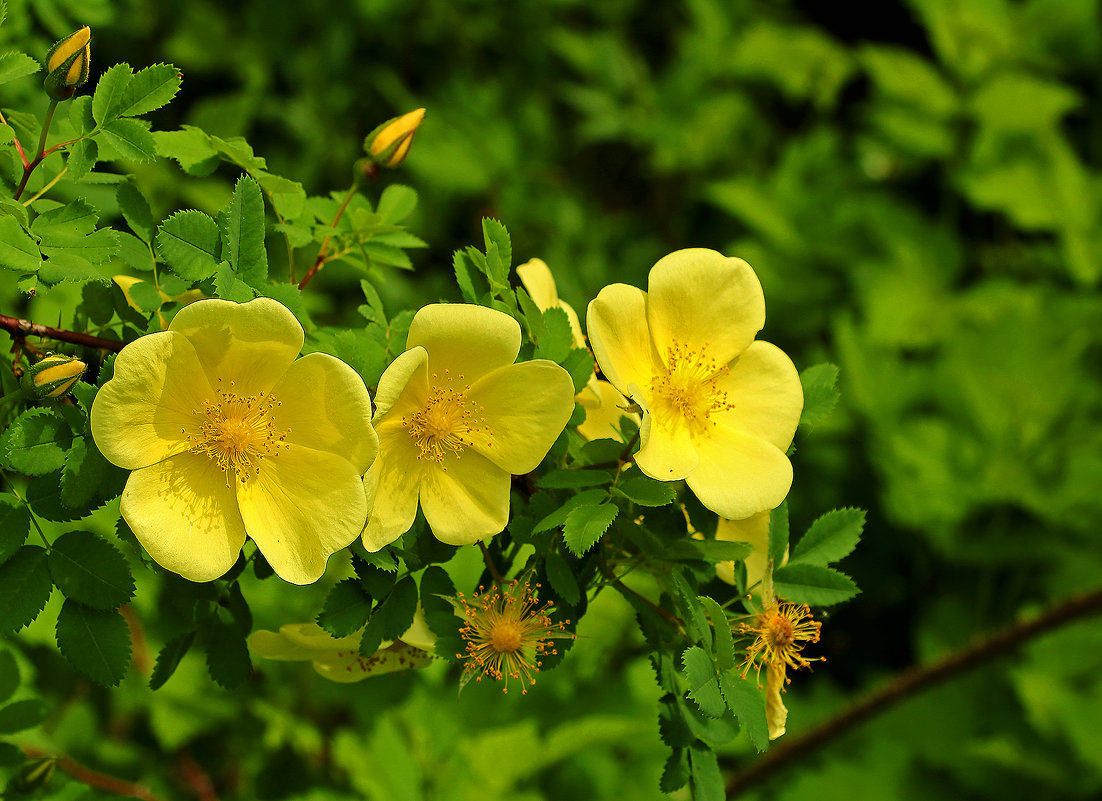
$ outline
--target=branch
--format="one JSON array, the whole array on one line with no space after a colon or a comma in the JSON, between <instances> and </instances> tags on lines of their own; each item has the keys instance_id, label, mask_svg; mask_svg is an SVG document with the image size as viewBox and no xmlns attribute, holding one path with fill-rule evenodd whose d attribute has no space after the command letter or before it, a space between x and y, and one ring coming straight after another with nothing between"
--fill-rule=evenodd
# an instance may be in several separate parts
<instances>
[{"instance_id":1,"label":"branch","mask_svg":"<svg viewBox=\"0 0 1102 801\"><path fill-rule=\"evenodd\" d=\"M357 184L353 184L346 194L331 223L329 231L324 239L313 264L298 285L298 289L302 290L325 263L329 258L329 247L331 239L339 223L349 204L360 188Z\"/></svg>"},{"instance_id":2,"label":"branch","mask_svg":"<svg viewBox=\"0 0 1102 801\"><path fill-rule=\"evenodd\" d=\"M731 799L766 780L787 762L802 758L829 743L867 719L922 691L947 681L999 656L1015 651L1032 638L1084 617L1102 612L1102 588L1080 594L1053 606L1036 618L1020 622L991 635L979 639L969 646L946 656L925 667L916 667L903 671L886 685L797 737L770 751L731 778L726 787L727 798Z\"/></svg>"},{"instance_id":3,"label":"branch","mask_svg":"<svg viewBox=\"0 0 1102 801\"><path fill-rule=\"evenodd\" d=\"M26 320L10 317L0 314L0 329L6 330L13 339L19 340L29 336L36 336L111 351L116 353L122 350L126 343L115 340L109 340L78 332L74 332L36 324Z\"/></svg>"},{"instance_id":4,"label":"branch","mask_svg":"<svg viewBox=\"0 0 1102 801\"><path fill-rule=\"evenodd\" d=\"M56 759L56 766L77 781L88 786L100 789L112 794L149 801L164 801L160 797L155 795L145 786L129 782L88 768L76 762L66 755L55 756L37 748L24 746L23 750L29 757L48 757Z\"/></svg>"}]
</instances>

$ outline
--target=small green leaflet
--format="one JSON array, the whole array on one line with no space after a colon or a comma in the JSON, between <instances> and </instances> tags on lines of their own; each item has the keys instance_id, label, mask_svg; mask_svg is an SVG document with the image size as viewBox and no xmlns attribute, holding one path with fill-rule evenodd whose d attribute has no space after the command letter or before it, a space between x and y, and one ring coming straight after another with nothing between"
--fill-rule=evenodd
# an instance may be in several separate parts
<instances>
[{"instance_id":1,"label":"small green leaflet","mask_svg":"<svg viewBox=\"0 0 1102 801\"><path fill-rule=\"evenodd\" d=\"M790 564L804 564L825 565L839 561L851 553L860 539L865 522L865 511L853 508L844 508L831 511L817 518L795 547Z\"/></svg>"},{"instance_id":2,"label":"small green leaflet","mask_svg":"<svg viewBox=\"0 0 1102 801\"><path fill-rule=\"evenodd\" d=\"M27 233L15 217L7 215L0 215L0 265L9 269L25 272L36 272L41 264L42 258L37 244Z\"/></svg>"},{"instance_id":3,"label":"small green leaflet","mask_svg":"<svg viewBox=\"0 0 1102 801\"><path fill-rule=\"evenodd\" d=\"M0 438L0 457L5 467L29 475L40 475L52 472L63 466L66 453L72 445L72 432L62 419L47 408L37 407L26 410L14 420Z\"/></svg>"},{"instance_id":4,"label":"small green leaflet","mask_svg":"<svg viewBox=\"0 0 1102 801\"><path fill-rule=\"evenodd\" d=\"M799 423L803 427L812 428L831 412L840 398L840 394L836 387L840 368L831 363L823 363L808 368L799 373L804 395L804 406Z\"/></svg>"},{"instance_id":5,"label":"small green leaflet","mask_svg":"<svg viewBox=\"0 0 1102 801\"><path fill-rule=\"evenodd\" d=\"M238 179L230 204L220 212L218 222L221 235L222 255L239 279L253 287L262 288L267 281L268 269L266 251L264 246L265 228L264 200L259 186L251 177L243 175Z\"/></svg>"},{"instance_id":6,"label":"small green leaflet","mask_svg":"<svg viewBox=\"0 0 1102 801\"><path fill-rule=\"evenodd\" d=\"M114 119L102 127L100 141L110 150L114 151L114 158L106 149L98 155L101 160L112 160L119 158L141 163L154 160L156 156L156 146L147 121L136 119Z\"/></svg>"},{"instance_id":7,"label":"small green leaflet","mask_svg":"<svg viewBox=\"0 0 1102 801\"><path fill-rule=\"evenodd\" d=\"M38 725L46 716L48 709L43 701L39 699L27 699L12 703L0 709L0 735L12 734Z\"/></svg>"},{"instance_id":8,"label":"small green leaflet","mask_svg":"<svg viewBox=\"0 0 1102 801\"><path fill-rule=\"evenodd\" d=\"M157 690L172 676L183 657L190 648L195 636L195 631L189 631L175 637L167 642L158 655L149 683L150 689Z\"/></svg>"},{"instance_id":9,"label":"small green leaflet","mask_svg":"<svg viewBox=\"0 0 1102 801\"><path fill-rule=\"evenodd\" d=\"M638 505L648 507L657 507L664 506L672 502L676 494L677 482L664 482L640 475L634 475L621 481L613 491Z\"/></svg>"},{"instance_id":10,"label":"small green leaflet","mask_svg":"<svg viewBox=\"0 0 1102 801\"><path fill-rule=\"evenodd\" d=\"M92 100L92 114L97 126L101 126L119 116L124 106L124 98L128 85L133 77L131 69L128 64L120 63L109 68L99 79Z\"/></svg>"},{"instance_id":11,"label":"small green leaflet","mask_svg":"<svg viewBox=\"0 0 1102 801\"><path fill-rule=\"evenodd\" d=\"M19 52L10 52L0 57L0 84L33 74L40 69L39 63L29 55Z\"/></svg>"},{"instance_id":12,"label":"small green leaflet","mask_svg":"<svg viewBox=\"0 0 1102 801\"><path fill-rule=\"evenodd\" d=\"M791 602L807 604L811 606L826 606L836 604L854 597L859 591L853 581L846 575L827 567L809 564L792 564L775 570L773 577L775 594Z\"/></svg>"},{"instance_id":13,"label":"small green leaflet","mask_svg":"<svg viewBox=\"0 0 1102 801\"><path fill-rule=\"evenodd\" d=\"M611 482L613 477L609 472L600 470L575 469L553 471L540 477L536 483L539 488L548 489L558 489L600 486Z\"/></svg>"},{"instance_id":14,"label":"small green leaflet","mask_svg":"<svg viewBox=\"0 0 1102 801\"><path fill-rule=\"evenodd\" d=\"M176 274L189 281L200 281L209 277L218 269L221 233L217 223L213 218L197 210L184 210L176 213L161 224L155 239L156 250Z\"/></svg>"},{"instance_id":15,"label":"small green leaflet","mask_svg":"<svg viewBox=\"0 0 1102 801\"><path fill-rule=\"evenodd\" d=\"M125 674L130 661L131 647L129 631L125 620L117 610L108 611L92 609L72 600L66 600L59 614L56 629L58 647L62 654L73 666L98 683L108 686L116 686Z\"/></svg>"},{"instance_id":16,"label":"small green leaflet","mask_svg":"<svg viewBox=\"0 0 1102 801\"><path fill-rule=\"evenodd\" d=\"M132 598L135 587L126 558L113 545L94 534L82 531L72 531L55 540L49 555L49 569L54 582L66 597L91 608L102 610L115 609Z\"/></svg>"},{"instance_id":17,"label":"small green leaflet","mask_svg":"<svg viewBox=\"0 0 1102 801\"><path fill-rule=\"evenodd\" d=\"M715 718L721 717L726 711L726 704L720 690L713 661L706 651L696 645L684 650L682 658L689 696L706 715Z\"/></svg>"},{"instance_id":18,"label":"small green leaflet","mask_svg":"<svg viewBox=\"0 0 1102 801\"><path fill-rule=\"evenodd\" d=\"M408 217L416 207L418 200L417 192L410 187L398 184L394 184L387 187L383 192L378 202L376 212L386 224L396 224Z\"/></svg>"},{"instance_id":19,"label":"small green leaflet","mask_svg":"<svg viewBox=\"0 0 1102 801\"><path fill-rule=\"evenodd\" d=\"M789 547L789 526L787 500L772 511L770 515L769 542L769 557L775 566L782 564Z\"/></svg>"},{"instance_id":20,"label":"small green leaflet","mask_svg":"<svg viewBox=\"0 0 1102 801\"><path fill-rule=\"evenodd\" d=\"M0 565L2 565L16 553L23 545L28 535L30 526L30 515L25 505L14 495L4 492L0 497Z\"/></svg>"},{"instance_id":21,"label":"small green leaflet","mask_svg":"<svg viewBox=\"0 0 1102 801\"><path fill-rule=\"evenodd\" d=\"M248 678L253 668L245 640L245 634L236 623L220 621L215 615L204 622L201 633L206 653L206 663L212 679L226 689L234 689L244 683Z\"/></svg>"},{"instance_id":22,"label":"small green leaflet","mask_svg":"<svg viewBox=\"0 0 1102 801\"><path fill-rule=\"evenodd\" d=\"M360 629L366 624L371 611L371 598L367 595L358 579L350 578L341 581L332 588L327 596L322 611L318 614L317 623L330 634L336 637L345 637Z\"/></svg>"},{"instance_id":23,"label":"small green leaflet","mask_svg":"<svg viewBox=\"0 0 1102 801\"><path fill-rule=\"evenodd\" d=\"M564 541L573 554L580 556L596 543L612 524L619 512L619 507L610 503L604 503L594 506L582 506L574 509L567 514L564 525Z\"/></svg>"},{"instance_id":24,"label":"small green leaflet","mask_svg":"<svg viewBox=\"0 0 1102 801\"><path fill-rule=\"evenodd\" d=\"M545 572L553 590L565 601L572 606L577 605L581 597L581 591L574 574L566 558L556 552L548 552L545 562Z\"/></svg>"},{"instance_id":25,"label":"small green leaflet","mask_svg":"<svg viewBox=\"0 0 1102 801\"><path fill-rule=\"evenodd\" d=\"M689 753L694 801L724 801L726 797L725 789L716 754L712 749L698 741L691 746Z\"/></svg>"},{"instance_id":26,"label":"small green leaflet","mask_svg":"<svg viewBox=\"0 0 1102 801\"><path fill-rule=\"evenodd\" d=\"M534 527L531 533L536 534L564 525L569 514L574 510L583 506L597 505L606 500L608 493L604 490L583 490L569 499L563 506L543 517Z\"/></svg>"},{"instance_id":27,"label":"small green leaflet","mask_svg":"<svg viewBox=\"0 0 1102 801\"><path fill-rule=\"evenodd\" d=\"M138 71L129 80L117 104L119 116L126 117L142 115L155 110L165 105L173 99L179 90L181 83L181 74L176 67L166 64L155 64Z\"/></svg>"},{"instance_id":28,"label":"small green leaflet","mask_svg":"<svg viewBox=\"0 0 1102 801\"><path fill-rule=\"evenodd\" d=\"M735 665L735 655L733 638L731 628L724 611L714 599L708 596L698 596L699 601L710 619L714 634L713 640L714 644L716 665L719 670L728 670Z\"/></svg>"},{"instance_id":29,"label":"small green leaflet","mask_svg":"<svg viewBox=\"0 0 1102 801\"><path fill-rule=\"evenodd\" d=\"M764 700L760 691L752 680L741 678L736 670L719 674L720 685L728 706L736 715L742 727L747 731L754 746L760 752L768 748L768 726Z\"/></svg>"}]
</instances>

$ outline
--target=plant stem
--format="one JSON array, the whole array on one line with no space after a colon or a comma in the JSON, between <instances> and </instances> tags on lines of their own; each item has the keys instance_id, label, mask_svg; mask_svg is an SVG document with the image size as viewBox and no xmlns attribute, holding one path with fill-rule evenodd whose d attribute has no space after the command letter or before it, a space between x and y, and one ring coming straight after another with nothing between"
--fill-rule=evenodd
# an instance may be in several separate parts
<instances>
[{"instance_id":1,"label":"plant stem","mask_svg":"<svg viewBox=\"0 0 1102 801\"><path fill-rule=\"evenodd\" d=\"M622 592L630 594L640 600L660 615L681 629L683 621L680 618L651 601L647 598L625 584L618 578L610 583Z\"/></svg>"},{"instance_id":2,"label":"plant stem","mask_svg":"<svg viewBox=\"0 0 1102 801\"><path fill-rule=\"evenodd\" d=\"M1017 623L985 637L924 667L914 667L900 673L886 685L802 734L771 750L731 778L726 784L726 797L731 799L766 780L787 763L802 758L835 740L864 721L925 690L943 683L997 657L1014 651L1033 638L1076 620L1102 612L1102 587L1076 596L1054 605L1035 618Z\"/></svg>"},{"instance_id":3,"label":"plant stem","mask_svg":"<svg viewBox=\"0 0 1102 801\"><path fill-rule=\"evenodd\" d=\"M25 207L30 206L33 202L41 197L55 185L60 181L67 171L67 164L60 172L36 193L22 204Z\"/></svg>"},{"instance_id":4,"label":"plant stem","mask_svg":"<svg viewBox=\"0 0 1102 801\"><path fill-rule=\"evenodd\" d=\"M504 580L498 569L492 559L484 542L479 541L479 546L488 569L494 579L495 583L500 585L503 584Z\"/></svg>"},{"instance_id":5,"label":"plant stem","mask_svg":"<svg viewBox=\"0 0 1102 801\"><path fill-rule=\"evenodd\" d=\"M30 757L49 757L55 759L57 767L69 775L75 780L88 786L116 795L148 801L163 801L160 797L155 795L147 788L91 769L79 764L66 755L53 755L44 750L30 746L23 746L23 751Z\"/></svg>"},{"instance_id":6,"label":"plant stem","mask_svg":"<svg viewBox=\"0 0 1102 801\"><path fill-rule=\"evenodd\" d=\"M348 191L336 214L331 223L330 230L323 241L314 263L298 285L299 290L303 289L312 278L322 267L327 260L331 238L339 222L351 201L358 191L358 187L354 184Z\"/></svg>"},{"instance_id":7,"label":"plant stem","mask_svg":"<svg viewBox=\"0 0 1102 801\"><path fill-rule=\"evenodd\" d=\"M118 353L127 344L116 340L109 340L78 332L74 332L33 323L29 321L0 314L0 329L6 330L13 339L21 340L28 336L36 336L109 351Z\"/></svg>"},{"instance_id":8,"label":"plant stem","mask_svg":"<svg viewBox=\"0 0 1102 801\"><path fill-rule=\"evenodd\" d=\"M22 146L17 135L13 135L13 141L22 163L25 169L29 164L29 163ZM6 120L0 111L0 124L7 124Z\"/></svg>"},{"instance_id":9,"label":"plant stem","mask_svg":"<svg viewBox=\"0 0 1102 801\"><path fill-rule=\"evenodd\" d=\"M22 178L13 196L13 200L19 200L25 188L31 174L43 160L46 142L54 114L59 101L55 99L51 103L44 118L40 137L35 157L30 163L25 163Z\"/></svg>"}]
</instances>

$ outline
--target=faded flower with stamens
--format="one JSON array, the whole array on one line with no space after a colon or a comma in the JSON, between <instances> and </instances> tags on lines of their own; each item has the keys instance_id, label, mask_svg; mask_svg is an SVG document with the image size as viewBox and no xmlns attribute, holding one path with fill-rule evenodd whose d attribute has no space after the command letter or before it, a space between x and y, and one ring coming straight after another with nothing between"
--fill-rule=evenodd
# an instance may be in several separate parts
<instances>
[{"instance_id":1,"label":"faded flower with stamens","mask_svg":"<svg viewBox=\"0 0 1102 801\"><path fill-rule=\"evenodd\" d=\"M276 573L288 582L307 585L322 576L329 555L348 546L361 531L370 505L361 479L376 456L379 442L369 422L370 398L361 378L347 364L327 354L314 353L297 360L305 334L291 311L272 299L260 298L241 304L220 300L200 300L179 311L166 331L146 335L125 346L114 362L113 376L98 392L91 411L91 431L98 448L110 462L132 471L121 498L121 514L151 557L161 566L192 581L208 581L219 577L235 564L247 536L251 538Z\"/></svg>"},{"instance_id":2,"label":"faded flower with stamens","mask_svg":"<svg viewBox=\"0 0 1102 801\"><path fill-rule=\"evenodd\" d=\"M803 397L799 376L791 360L777 347L754 338L765 322L764 296L756 275L745 261L705 249L680 250L661 259L650 272L648 292L621 283L606 286L588 308L588 333L598 364L613 386L644 409L636 463L647 476L665 481L684 480L705 506L721 516L739 521L780 505L792 484L792 467L786 455L802 411Z\"/></svg>"},{"instance_id":3,"label":"faded flower with stamens","mask_svg":"<svg viewBox=\"0 0 1102 801\"><path fill-rule=\"evenodd\" d=\"M488 590L481 586L469 602L460 594L454 603L464 622L458 631L466 644L466 651L455 656L465 661L464 683L472 678L480 682L484 675L504 683L503 692L507 694L509 679L519 681L522 694L526 694L541 667L543 657L557 654L553 641L557 639L575 640L575 635L565 630L570 621L553 621L549 614L553 601L540 606L538 596L539 583L532 587L526 580L514 580L502 586L495 585Z\"/></svg>"},{"instance_id":4,"label":"faded flower with stamens","mask_svg":"<svg viewBox=\"0 0 1102 801\"><path fill-rule=\"evenodd\" d=\"M421 309L412 320L405 351L386 370L379 381L373 422L380 439L380 454L363 482L375 503L362 534L367 550L378 551L411 528L419 505L436 539L459 546L484 540L502 531L508 522L511 477L535 470L565 427L574 408L574 386L567 372L548 359L514 363L521 345L520 325L511 317L494 309L468 304L432 304Z\"/></svg>"}]
</instances>

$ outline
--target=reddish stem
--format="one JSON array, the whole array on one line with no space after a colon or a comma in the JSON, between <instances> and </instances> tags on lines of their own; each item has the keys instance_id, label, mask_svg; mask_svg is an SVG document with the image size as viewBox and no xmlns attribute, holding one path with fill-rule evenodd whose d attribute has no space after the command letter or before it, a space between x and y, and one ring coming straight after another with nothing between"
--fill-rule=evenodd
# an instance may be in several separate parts
<instances>
[{"instance_id":1,"label":"reddish stem","mask_svg":"<svg viewBox=\"0 0 1102 801\"><path fill-rule=\"evenodd\" d=\"M109 340L78 332L74 332L33 323L29 321L0 314L0 329L7 331L12 338L19 340L31 335L109 351L117 353L122 350L126 343L114 340Z\"/></svg>"},{"instance_id":2,"label":"reddish stem","mask_svg":"<svg viewBox=\"0 0 1102 801\"><path fill-rule=\"evenodd\" d=\"M323 241L314 263L298 285L299 290L303 290L313 276L319 271L327 260L331 238L336 228L352 199L358 191L358 186L354 184L349 190L331 223L330 230Z\"/></svg>"},{"instance_id":3,"label":"reddish stem","mask_svg":"<svg viewBox=\"0 0 1102 801\"><path fill-rule=\"evenodd\" d=\"M88 786L100 789L112 794L149 801L164 801L160 797L153 794L147 787L96 771L79 764L66 755L55 756L37 748L24 746L23 750L29 757L48 757L55 758L57 767L67 773L75 780Z\"/></svg>"}]
</instances>

